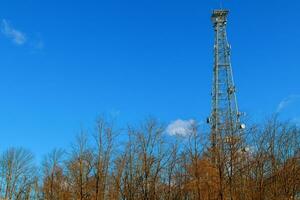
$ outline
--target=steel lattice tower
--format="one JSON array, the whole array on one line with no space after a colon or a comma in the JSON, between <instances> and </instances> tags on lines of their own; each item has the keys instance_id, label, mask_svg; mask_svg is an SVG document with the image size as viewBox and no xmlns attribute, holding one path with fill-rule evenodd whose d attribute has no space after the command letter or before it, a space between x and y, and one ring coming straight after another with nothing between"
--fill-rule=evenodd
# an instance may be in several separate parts
<instances>
[{"instance_id":1,"label":"steel lattice tower","mask_svg":"<svg viewBox=\"0 0 300 200\"><path fill-rule=\"evenodd\" d=\"M240 123L240 117L241 115L238 109L236 94L236 89L234 83L230 57L231 48L228 42L226 30L228 10L222 10L214 10L212 16L212 20L215 33L214 52L213 84L212 93L212 108L211 115L208 119L208 123L210 123L211 129L211 140L212 150L217 150L215 149L221 148L220 143L225 141L229 142L235 138L239 138L242 130L245 128L245 125Z\"/></svg>"}]
</instances>

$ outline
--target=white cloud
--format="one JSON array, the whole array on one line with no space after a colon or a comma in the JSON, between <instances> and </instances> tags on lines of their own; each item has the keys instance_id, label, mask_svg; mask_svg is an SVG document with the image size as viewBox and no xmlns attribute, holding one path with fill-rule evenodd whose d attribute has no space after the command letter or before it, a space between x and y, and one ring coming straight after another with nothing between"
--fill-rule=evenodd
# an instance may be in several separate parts
<instances>
[{"instance_id":1,"label":"white cloud","mask_svg":"<svg viewBox=\"0 0 300 200\"><path fill-rule=\"evenodd\" d=\"M277 112L280 112L287 107L292 103L296 101L300 100L300 95L291 95L281 101L278 106L277 108Z\"/></svg>"},{"instance_id":2,"label":"white cloud","mask_svg":"<svg viewBox=\"0 0 300 200\"><path fill-rule=\"evenodd\" d=\"M18 30L13 27L7 20L3 19L1 22L1 30L2 34L11 39L14 43L18 45L22 45L26 43L27 40L25 34Z\"/></svg>"},{"instance_id":3,"label":"white cloud","mask_svg":"<svg viewBox=\"0 0 300 200\"><path fill-rule=\"evenodd\" d=\"M167 133L168 134L172 136L182 136L184 137L189 135L190 134L191 134L192 129L192 125L196 123L195 120L184 120L178 119L178 120L171 122L168 126L166 131Z\"/></svg>"}]
</instances>

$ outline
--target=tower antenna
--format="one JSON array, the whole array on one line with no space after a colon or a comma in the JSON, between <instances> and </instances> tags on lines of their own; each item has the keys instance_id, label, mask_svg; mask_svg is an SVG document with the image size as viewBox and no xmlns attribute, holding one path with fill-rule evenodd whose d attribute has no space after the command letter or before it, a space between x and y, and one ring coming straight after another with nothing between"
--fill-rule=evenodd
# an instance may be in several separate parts
<instances>
[{"instance_id":1,"label":"tower antenna","mask_svg":"<svg viewBox=\"0 0 300 200\"><path fill-rule=\"evenodd\" d=\"M240 122L241 113L239 112L236 94L236 88L234 82L230 57L231 55L231 48L228 42L226 29L227 23L227 18L229 11L224 9L213 10L212 21L215 33L214 52L213 80L212 93L212 105L211 116L207 119L211 127L211 146L210 150L212 163L219 169L219 176L225 178L220 180L220 199L223 199L225 188L224 189L225 180L229 190L228 197L232 200L234 195L234 191L237 187L235 179L238 172L238 168L243 165L244 158L241 153L243 148L243 133L246 126ZM245 188L242 182L240 187Z\"/></svg>"},{"instance_id":2,"label":"tower antenna","mask_svg":"<svg viewBox=\"0 0 300 200\"><path fill-rule=\"evenodd\" d=\"M231 53L231 47L228 42L226 29L227 23L227 18L229 11L224 9L213 10L212 21L215 33L214 52L213 82L212 93L212 106L211 115L208 120L211 127L211 142L212 156L216 155L216 151L220 153L224 147L224 143L235 141L240 141L243 130L246 126L240 122L241 113L239 112L236 94L236 88L234 82L230 57ZM214 163L216 158L213 158Z\"/></svg>"}]
</instances>

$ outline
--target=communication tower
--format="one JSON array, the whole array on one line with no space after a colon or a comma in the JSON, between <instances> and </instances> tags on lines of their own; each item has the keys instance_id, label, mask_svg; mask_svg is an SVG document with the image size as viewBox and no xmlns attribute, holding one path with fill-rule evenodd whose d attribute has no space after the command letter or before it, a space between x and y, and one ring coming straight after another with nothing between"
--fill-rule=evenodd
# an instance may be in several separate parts
<instances>
[{"instance_id":1,"label":"communication tower","mask_svg":"<svg viewBox=\"0 0 300 200\"><path fill-rule=\"evenodd\" d=\"M219 10L214 10L212 14L212 21L215 33L214 50L213 84L212 91L212 106L211 115L208 119L211 129L211 149L214 151L212 152L223 149L225 144L235 143L235 141L240 139L243 129L245 129L245 125L240 122L241 113L239 112L236 95L236 88L234 82L231 63L230 56L231 52L231 48L228 42L227 37L226 29L227 23L228 10L221 9Z\"/></svg>"}]
</instances>

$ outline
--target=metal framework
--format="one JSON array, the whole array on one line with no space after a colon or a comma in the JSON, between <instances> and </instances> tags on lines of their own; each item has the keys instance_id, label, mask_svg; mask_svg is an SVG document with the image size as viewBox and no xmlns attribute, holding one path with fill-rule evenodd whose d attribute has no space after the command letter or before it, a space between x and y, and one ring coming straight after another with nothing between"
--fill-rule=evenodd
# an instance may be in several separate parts
<instances>
[{"instance_id":1,"label":"metal framework","mask_svg":"<svg viewBox=\"0 0 300 200\"><path fill-rule=\"evenodd\" d=\"M224 142L233 142L232 140L239 138L243 129L245 128L245 125L240 123L240 118L241 114L238 109L236 94L236 89L234 83L230 57L231 48L228 42L226 30L228 10L214 10L212 16L212 20L215 33L214 52L213 84L212 93L212 108L211 115L208 119L208 123L210 124L211 128L211 141L212 149L215 150L219 146L221 141Z\"/></svg>"}]
</instances>

